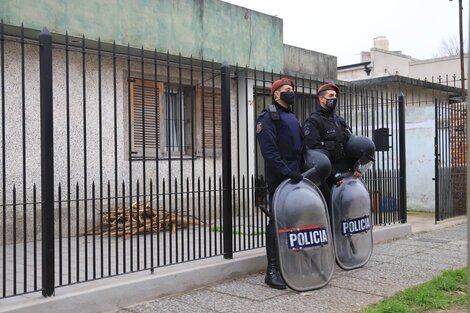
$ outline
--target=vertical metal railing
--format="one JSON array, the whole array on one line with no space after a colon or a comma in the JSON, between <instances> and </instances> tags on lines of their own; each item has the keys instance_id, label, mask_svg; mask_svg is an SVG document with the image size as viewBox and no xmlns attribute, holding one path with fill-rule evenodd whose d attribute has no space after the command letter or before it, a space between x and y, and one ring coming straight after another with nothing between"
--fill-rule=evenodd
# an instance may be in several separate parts
<instances>
[{"instance_id":1,"label":"vertical metal railing","mask_svg":"<svg viewBox=\"0 0 470 313\"><path fill-rule=\"evenodd\" d=\"M256 117L260 110L270 104L270 83L284 75L245 67L221 65L213 61L200 60L144 49L102 44L100 40L91 44L84 38L57 38L52 61L55 76L50 83L55 96L54 115L42 121L45 133L54 124L54 130L45 146L54 144L53 155L42 159L56 162L45 166L53 167L46 175L36 174L28 162L36 150L24 139L30 131L28 117L28 86L34 83L28 76L29 41L17 41L19 59L5 61L5 43L2 23L0 31L0 60L2 120L2 212L1 271L2 297L40 290L48 297L56 287L138 271L152 271L158 267L222 255L230 259L235 252L263 247L266 218L259 206L266 206L266 194L254 131ZM403 200L404 174L399 168L403 164L399 122L401 114L396 94L385 90L349 85L342 86L339 109L358 135L371 136L372 130L389 127L392 149L378 153L375 167L365 177L371 191ZM20 146L17 154L24 165L18 178L13 177L12 144L9 140L12 117L7 110L16 103L6 95L8 78L4 71L12 62L24 63L21 82L16 90L20 96ZM296 82L298 97L295 111L301 124L315 108L315 94L322 81L304 77L292 77ZM384 224L403 221L403 214L378 202L375 223ZM36 221L36 183L39 178L45 180L41 185L41 224ZM11 236L7 231L10 220L24 235L24 242L19 233ZM38 262L46 272L26 273L31 264L36 272ZM40 241L35 237L37 225L45 228ZM181 96L171 103L170 95L175 89ZM140 147L136 140L140 126L142 138ZM166 117L170 109L178 118ZM402 210L407 206L401 202L398 207ZM169 224L162 223L175 217ZM36 258L47 259L39 263ZM36 250L39 243L43 249Z\"/></svg>"},{"instance_id":2,"label":"vertical metal railing","mask_svg":"<svg viewBox=\"0 0 470 313\"><path fill-rule=\"evenodd\" d=\"M1 66L0 70L1 80L1 93L2 97L1 106L1 113L2 125L1 129L2 145L2 210L2 297L6 297L7 293L6 275L7 269L7 263L6 254L7 250L6 231L6 171L6 157L5 132L5 71L5 55L4 32L4 25L3 18L0 22L0 54Z\"/></svg>"},{"instance_id":3,"label":"vertical metal railing","mask_svg":"<svg viewBox=\"0 0 470 313\"><path fill-rule=\"evenodd\" d=\"M435 221L437 222L447 218L466 214L466 178L467 158L466 150L467 144L466 128L467 126L465 122L467 111L465 102L439 101L435 98L435 128L434 145L435 167Z\"/></svg>"},{"instance_id":4,"label":"vertical metal railing","mask_svg":"<svg viewBox=\"0 0 470 313\"><path fill-rule=\"evenodd\" d=\"M46 27L39 35L40 49L40 94L41 116L41 178L42 222L42 293L45 297L50 296L54 293L55 279L55 260L54 231L55 227L54 218L54 162L53 105L52 46L52 37Z\"/></svg>"},{"instance_id":5,"label":"vertical metal railing","mask_svg":"<svg viewBox=\"0 0 470 313\"><path fill-rule=\"evenodd\" d=\"M222 158L223 194L223 253L225 258L231 259L233 256L232 219L232 175L231 132L231 112L230 89L230 69L227 63L224 63L221 68L222 116Z\"/></svg>"},{"instance_id":6,"label":"vertical metal railing","mask_svg":"<svg viewBox=\"0 0 470 313\"><path fill-rule=\"evenodd\" d=\"M407 213L406 215L407 206L406 183L406 145L405 136L406 132L405 123L405 106L404 95L400 94L398 98L399 130L400 128L399 137L399 177L400 181L399 200L399 221L406 224L407 218Z\"/></svg>"}]
</instances>

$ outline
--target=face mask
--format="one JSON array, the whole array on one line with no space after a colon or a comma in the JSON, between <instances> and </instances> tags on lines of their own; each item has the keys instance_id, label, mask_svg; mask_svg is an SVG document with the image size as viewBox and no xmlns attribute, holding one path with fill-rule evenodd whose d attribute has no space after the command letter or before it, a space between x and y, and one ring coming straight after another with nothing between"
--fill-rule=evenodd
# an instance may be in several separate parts
<instances>
[{"instance_id":1,"label":"face mask","mask_svg":"<svg viewBox=\"0 0 470 313\"><path fill-rule=\"evenodd\" d=\"M326 104L326 108L327 106L328 110L333 111L335 109L337 102L337 98L329 98L331 99L327 99Z\"/></svg>"},{"instance_id":2,"label":"face mask","mask_svg":"<svg viewBox=\"0 0 470 313\"><path fill-rule=\"evenodd\" d=\"M280 95L280 99L284 101L287 104L292 105L294 102L295 97L295 93L293 92L281 92Z\"/></svg>"}]
</instances>

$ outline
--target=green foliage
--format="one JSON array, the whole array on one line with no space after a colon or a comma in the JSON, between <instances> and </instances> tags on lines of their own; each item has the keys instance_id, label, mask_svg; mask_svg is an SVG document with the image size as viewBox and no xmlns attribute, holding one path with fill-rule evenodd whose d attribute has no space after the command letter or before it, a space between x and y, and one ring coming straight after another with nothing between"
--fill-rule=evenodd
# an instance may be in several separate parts
<instances>
[{"instance_id":1,"label":"green foliage","mask_svg":"<svg viewBox=\"0 0 470 313\"><path fill-rule=\"evenodd\" d=\"M434 278L430 281L416 287L409 288L364 310L360 311L362 313L418 313L433 309L445 309L451 307L467 307L468 268L461 268L463 269L445 271L440 275Z\"/></svg>"}]
</instances>

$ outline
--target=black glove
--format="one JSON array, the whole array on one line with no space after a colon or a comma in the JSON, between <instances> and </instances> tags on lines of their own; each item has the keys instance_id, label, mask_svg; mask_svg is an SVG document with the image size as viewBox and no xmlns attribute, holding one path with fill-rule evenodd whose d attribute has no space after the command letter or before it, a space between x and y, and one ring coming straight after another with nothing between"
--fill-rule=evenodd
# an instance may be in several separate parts
<instances>
[{"instance_id":1,"label":"black glove","mask_svg":"<svg viewBox=\"0 0 470 313\"><path fill-rule=\"evenodd\" d=\"M344 176L340 173L336 173L334 176L336 186L340 186L343 182Z\"/></svg>"},{"instance_id":2,"label":"black glove","mask_svg":"<svg viewBox=\"0 0 470 313\"><path fill-rule=\"evenodd\" d=\"M297 183L303 180L303 176L298 172L293 172L295 171L288 173L287 177L293 180L295 184L296 183Z\"/></svg>"}]
</instances>

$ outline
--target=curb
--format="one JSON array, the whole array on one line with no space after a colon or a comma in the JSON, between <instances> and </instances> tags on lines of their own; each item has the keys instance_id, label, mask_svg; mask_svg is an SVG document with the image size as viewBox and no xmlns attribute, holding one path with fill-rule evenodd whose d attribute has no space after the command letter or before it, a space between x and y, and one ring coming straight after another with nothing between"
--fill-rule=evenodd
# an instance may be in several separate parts
<instances>
[{"instance_id":1,"label":"curb","mask_svg":"<svg viewBox=\"0 0 470 313\"><path fill-rule=\"evenodd\" d=\"M56 312L105 312L166 296L173 295L196 289L252 273L263 271L266 266L265 247L256 249L235 253L233 259L225 259L221 256L162 267L157 269L152 275L147 271L137 272L59 288L56 289L55 296L44 298L40 292L36 293L18 296L1 300L0 313L13 312L17 313ZM407 237L412 234L410 224L397 224L385 226L374 226L373 231L373 240L375 244Z\"/></svg>"}]
</instances>

